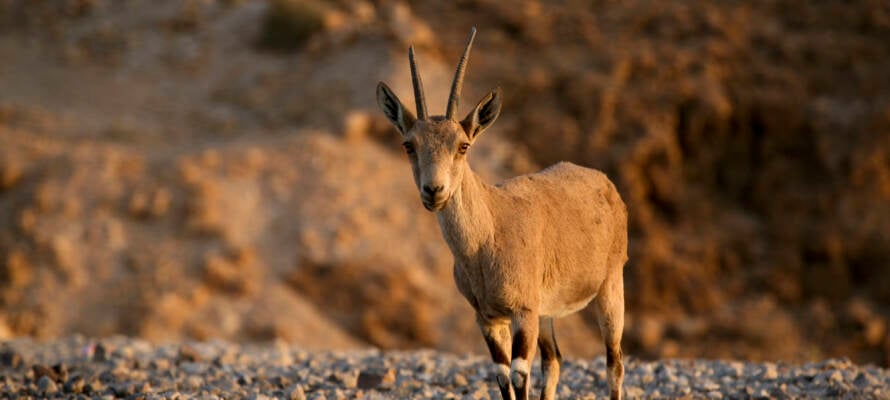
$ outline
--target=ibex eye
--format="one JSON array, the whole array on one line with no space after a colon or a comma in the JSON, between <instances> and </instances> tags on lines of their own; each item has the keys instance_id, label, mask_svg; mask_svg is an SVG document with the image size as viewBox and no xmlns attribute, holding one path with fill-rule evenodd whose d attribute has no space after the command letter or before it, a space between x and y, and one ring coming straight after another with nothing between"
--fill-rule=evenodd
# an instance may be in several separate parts
<instances>
[{"instance_id":1,"label":"ibex eye","mask_svg":"<svg viewBox=\"0 0 890 400\"><path fill-rule=\"evenodd\" d=\"M414 154L415 151L413 143L407 142L402 144L408 154Z\"/></svg>"},{"instance_id":2,"label":"ibex eye","mask_svg":"<svg viewBox=\"0 0 890 400\"><path fill-rule=\"evenodd\" d=\"M469 143L464 143L459 146L459 153L461 154L465 154L470 146Z\"/></svg>"}]
</instances>

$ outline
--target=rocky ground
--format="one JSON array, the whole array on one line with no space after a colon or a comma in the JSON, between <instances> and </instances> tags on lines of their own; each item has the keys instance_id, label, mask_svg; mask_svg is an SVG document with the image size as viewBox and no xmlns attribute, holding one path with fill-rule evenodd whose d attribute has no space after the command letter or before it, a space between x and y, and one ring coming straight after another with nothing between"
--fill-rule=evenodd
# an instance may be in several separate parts
<instances>
[{"instance_id":1,"label":"rocky ground","mask_svg":"<svg viewBox=\"0 0 890 400\"><path fill-rule=\"evenodd\" d=\"M241 343L281 340L314 351L378 348L388 351L432 348L453 354L486 354L469 306L453 286L452 258L433 215L423 209L397 134L375 104L374 87L383 80L409 105L413 103L407 48L415 45L431 113L443 112L457 60L471 25L479 28L465 81L459 116L497 84L504 92L503 113L469 153L471 167L492 183L564 160L605 171L620 191L630 214L624 345L627 353L646 359L694 358L810 362L839 357L890 367L890 99L890 1L615 1L199 0L0 0L0 340L27 336L46 341L78 334L90 337L130 336L158 343L218 339ZM563 353L587 360L602 354L594 312L585 310L559 321L557 330Z\"/></svg>"},{"instance_id":2,"label":"rocky ground","mask_svg":"<svg viewBox=\"0 0 890 400\"><path fill-rule=\"evenodd\" d=\"M493 367L484 357L456 355L431 351L387 352L368 350L345 352L309 352L279 342L265 345L239 345L220 341L154 345L142 340L119 337L95 341L79 336L51 342L36 342L28 338L4 342L0 351L0 395L5 398L179 399L184 398L219 399L251 398L330 399L364 398L375 399L403 398L470 399L498 398L491 382ZM627 356L625 390L628 398L890 398L890 371L872 366L859 366L845 359L832 359L816 363L798 364L694 360L643 361ZM558 394L563 398L600 398L607 395L604 361L602 357L591 360L569 358L564 362Z\"/></svg>"}]
</instances>

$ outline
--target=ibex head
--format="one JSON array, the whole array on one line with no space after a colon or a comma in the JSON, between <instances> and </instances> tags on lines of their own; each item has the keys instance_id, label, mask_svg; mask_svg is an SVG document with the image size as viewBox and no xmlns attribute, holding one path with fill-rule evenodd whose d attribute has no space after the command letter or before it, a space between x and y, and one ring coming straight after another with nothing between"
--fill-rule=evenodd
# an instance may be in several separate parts
<instances>
[{"instance_id":1,"label":"ibex head","mask_svg":"<svg viewBox=\"0 0 890 400\"><path fill-rule=\"evenodd\" d=\"M416 103L417 118L412 114L385 83L380 82L377 87L377 101L386 116L399 131L403 138L403 145L412 165L415 182L420 192L422 201L428 211L439 211L444 207L460 184L466 169L466 153L480 133L492 124L498 116L501 108L501 96L500 89L496 88L486 95L463 120L457 121L454 116L457 111L463 78L476 29L472 28L466 47L457 67L445 115L441 116L428 116L422 85L415 58L413 47L409 48L409 57Z\"/></svg>"}]
</instances>

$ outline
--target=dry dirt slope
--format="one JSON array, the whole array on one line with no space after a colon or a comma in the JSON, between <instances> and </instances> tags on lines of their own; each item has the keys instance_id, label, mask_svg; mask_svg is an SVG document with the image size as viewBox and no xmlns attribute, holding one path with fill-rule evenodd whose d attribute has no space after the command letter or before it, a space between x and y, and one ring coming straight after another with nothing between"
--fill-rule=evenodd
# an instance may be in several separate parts
<instances>
[{"instance_id":1,"label":"dry dirt slope","mask_svg":"<svg viewBox=\"0 0 890 400\"><path fill-rule=\"evenodd\" d=\"M347 348L369 342L383 347L435 345L464 350L481 350L481 342L451 341L440 332L476 330L450 281L449 256L432 218L421 213L406 165L372 138L396 139L388 129L362 111L372 96L353 94L374 81L405 73L404 62L396 66L389 61L389 27L367 28L371 33L357 42L322 44L311 55L267 53L257 50L256 40L266 4L140 3L101 3L82 9L7 5L6 11L21 18L7 23L0 51L11 61L2 74L3 123L0 132L2 177L0 253L3 257L2 317L5 334L53 337L76 331L96 337L120 333L160 340L184 337L260 340L280 338L314 348ZM523 161L494 136L478 153L480 168L491 176L507 161ZM430 93L441 94L446 73L431 60ZM355 61L376 60L382 63L350 74ZM313 102L324 97L328 108L313 114ZM196 19L184 28L180 18Z\"/></svg>"},{"instance_id":2,"label":"dry dirt slope","mask_svg":"<svg viewBox=\"0 0 890 400\"><path fill-rule=\"evenodd\" d=\"M432 218L420 208L394 134L373 108L373 84L386 79L410 103L404 50L409 42L418 45L432 109L443 109L450 66L471 23L481 28L469 73L466 105L498 82L506 92L505 114L473 152L473 165L493 179L565 159L604 169L613 177L630 207L632 255L628 268L628 351L643 356L702 355L726 357L808 359L844 354L866 362L889 364L890 228L890 75L890 12L885 2L857 1L849 4L759 1L744 3L564 2L556 5L525 1L509 8L492 1L438 2L88 1L30 2L0 1L0 220L0 312L5 334L55 337L72 332L98 336L121 333L159 340L180 338L283 339L321 349L371 344L386 347L433 346L454 351L481 350L476 331L450 279L450 258ZM589 356L600 352L590 314L565 321L560 334L567 353Z\"/></svg>"}]
</instances>

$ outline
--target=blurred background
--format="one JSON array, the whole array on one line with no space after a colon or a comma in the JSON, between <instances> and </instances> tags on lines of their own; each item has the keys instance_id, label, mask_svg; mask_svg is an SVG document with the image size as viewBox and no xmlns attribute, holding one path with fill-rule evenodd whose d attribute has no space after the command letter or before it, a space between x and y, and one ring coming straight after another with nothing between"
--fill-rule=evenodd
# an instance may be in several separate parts
<instances>
[{"instance_id":1,"label":"blurred background","mask_svg":"<svg viewBox=\"0 0 890 400\"><path fill-rule=\"evenodd\" d=\"M435 348L449 351L485 353L471 310L451 281L451 258L432 215L423 210L396 132L375 108L374 89L380 79L390 84L406 104L413 104L406 47L415 44L431 111L442 114L454 66L471 25L479 28L466 79L461 116L492 87L500 84L506 97L501 117L471 151L471 165L491 182L565 160L604 170L618 186L630 212L630 261L626 267L627 315L624 352L640 358L702 357L801 361L845 355L858 363L890 364L890 3L882 0L826 1L502 1L192 0L0 0L0 337L28 336L47 339L79 333L92 336L124 334L161 342L183 339L283 340L314 349L346 349L373 345L386 349ZM557 321L559 343L569 357L587 357L603 353L592 311Z\"/></svg>"}]
</instances>

